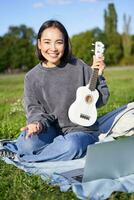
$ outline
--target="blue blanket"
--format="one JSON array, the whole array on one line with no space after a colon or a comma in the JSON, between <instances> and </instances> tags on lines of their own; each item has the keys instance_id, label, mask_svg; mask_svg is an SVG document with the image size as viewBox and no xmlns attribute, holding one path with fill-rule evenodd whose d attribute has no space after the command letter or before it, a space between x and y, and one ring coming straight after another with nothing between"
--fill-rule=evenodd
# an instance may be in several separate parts
<instances>
[{"instance_id":1,"label":"blue blanket","mask_svg":"<svg viewBox=\"0 0 134 200\"><path fill-rule=\"evenodd\" d=\"M20 162L16 157L15 160L9 159L5 157L6 158L1 158L8 164L12 164L28 173L33 174L39 175L44 180L48 182L53 185L57 185L59 186L61 191L68 191L69 188L71 188L78 198L83 200L87 199L96 200L102 200L106 199L110 196L113 191L118 191L127 192L129 193L134 192L134 174L116 179L115 180L109 179L101 179L83 183L79 183L71 182L61 174L64 172L66 172L70 170L76 170L80 168L84 168L85 162L85 157L80 159L68 161L45 162L32 163ZM117 123L122 116L123 116L130 111L134 110L134 103L133 103L126 105L104 116L99 119L100 127L103 134L103 141L109 140L113 139L113 134L115 137L115 133L112 132L114 126L119 124ZM4 148L1 142L0 144L0 148Z\"/></svg>"},{"instance_id":2,"label":"blue blanket","mask_svg":"<svg viewBox=\"0 0 134 200\"><path fill-rule=\"evenodd\" d=\"M46 181L50 184L59 186L61 191L68 191L71 187L73 191L79 199L81 199L86 200L90 198L92 200L102 200L106 199L110 196L113 191L115 191L130 192L128 193L134 192L134 174L113 180L109 179L101 179L83 183L72 183L66 178L61 175L61 173L71 170L74 170L80 168L84 168L85 160L85 158L75 160L67 161L48 162L32 163L27 163L19 162L17 159L13 160L7 158L3 158L4 161L8 164L12 164L28 173L33 174L39 175L42 179Z\"/></svg>"}]
</instances>

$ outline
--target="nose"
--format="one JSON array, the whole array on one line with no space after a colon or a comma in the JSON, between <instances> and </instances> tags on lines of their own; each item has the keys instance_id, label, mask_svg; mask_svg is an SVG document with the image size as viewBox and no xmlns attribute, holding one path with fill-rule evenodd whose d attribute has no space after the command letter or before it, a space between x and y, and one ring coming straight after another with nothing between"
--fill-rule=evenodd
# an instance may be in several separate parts
<instances>
[{"instance_id":1,"label":"nose","mask_svg":"<svg viewBox=\"0 0 134 200\"><path fill-rule=\"evenodd\" d=\"M55 51L57 48L56 49L56 44L55 43L51 43L51 50Z\"/></svg>"}]
</instances>

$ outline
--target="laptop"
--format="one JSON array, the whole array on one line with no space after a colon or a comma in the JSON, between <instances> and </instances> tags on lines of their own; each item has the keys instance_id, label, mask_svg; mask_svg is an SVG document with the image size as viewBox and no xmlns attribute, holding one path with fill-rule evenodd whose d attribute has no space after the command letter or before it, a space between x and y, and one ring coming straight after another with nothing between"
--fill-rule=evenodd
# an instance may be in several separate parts
<instances>
[{"instance_id":1,"label":"laptop","mask_svg":"<svg viewBox=\"0 0 134 200\"><path fill-rule=\"evenodd\" d=\"M129 136L131 137L126 137L114 140L115 141L110 141L106 142L93 144L88 146L87 151L84 169L83 168L74 170L71 170L60 174L72 182L70 183L82 182L86 182L99 179L114 179L132 174L134 173L134 136Z\"/></svg>"}]
</instances>

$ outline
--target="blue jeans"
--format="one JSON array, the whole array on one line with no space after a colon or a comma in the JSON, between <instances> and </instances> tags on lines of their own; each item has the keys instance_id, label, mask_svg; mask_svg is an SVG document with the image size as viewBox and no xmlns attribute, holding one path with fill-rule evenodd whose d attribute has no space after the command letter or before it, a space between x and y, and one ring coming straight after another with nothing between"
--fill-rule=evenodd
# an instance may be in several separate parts
<instances>
[{"instance_id":1,"label":"blue jeans","mask_svg":"<svg viewBox=\"0 0 134 200\"><path fill-rule=\"evenodd\" d=\"M86 152L87 148L88 145L94 143L99 140L98 139L98 132L91 133L79 132L69 132L68 134L64 135L59 135L53 127L50 127L46 132L42 132L38 134L33 135L27 139L25 138L26 134L26 132L25 131L21 133L17 140L15 144L16 148L14 148L18 156L22 161L31 162L47 161L70 160L80 158L84 156ZM11 149L11 146L7 146L8 149Z\"/></svg>"}]
</instances>

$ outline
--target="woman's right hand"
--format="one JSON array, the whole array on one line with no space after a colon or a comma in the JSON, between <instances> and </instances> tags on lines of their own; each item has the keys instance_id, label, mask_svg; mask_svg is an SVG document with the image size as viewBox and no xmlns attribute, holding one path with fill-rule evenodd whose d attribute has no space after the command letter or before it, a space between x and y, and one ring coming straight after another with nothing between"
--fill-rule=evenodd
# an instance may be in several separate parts
<instances>
[{"instance_id":1,"label":"woman's right hand","mask_svg":"<svg viewBox=\"0 0 134 200\"><path fill-rule=\"evenodd\" d=\"M33 134L37 134L41 132L43 128L43 125L39 122L35 123L28 124L27 126L21 128L21 131L26 131L27 135L26 133L26 140L29 136L30 138Z\"/></svg>"}]
</instances>

